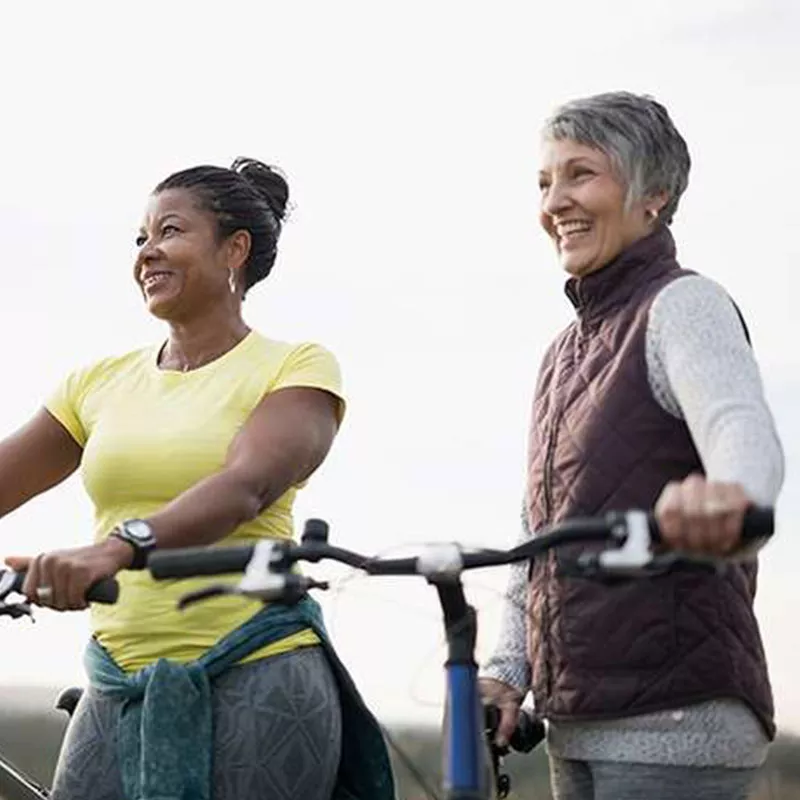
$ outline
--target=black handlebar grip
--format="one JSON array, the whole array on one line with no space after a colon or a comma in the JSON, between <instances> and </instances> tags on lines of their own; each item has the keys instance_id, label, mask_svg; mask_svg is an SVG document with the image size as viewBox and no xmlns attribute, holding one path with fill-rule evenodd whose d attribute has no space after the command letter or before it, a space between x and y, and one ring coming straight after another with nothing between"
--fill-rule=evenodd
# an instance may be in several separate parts
<instances>
[{"instance_id":1,"label":"black handlebar grip","mask_svg":"<svg viewBox=\"0 0 800 800\"><path fill-rule=\"evenodd\" d=\"M751 506L745 514L741 536L741 543L744 548L755 541L760 541L769 539L774 534L774 509L770 507Z\"/></svg>"},{"instance_id":2,"label":"black handlebar grip","mask_svg":"<svg viewBox=\"0 0 800 800\"><path fill-rule=\"evenodd\" d=\"M373 561L367 561L364 565L364 569L368 574L375 575L413 575L418 574L418 557L408 557L410 558L388 559L380 559Z\"/></svg>"},{"instance_id":3,"label":"black handlebar grip","mask_svg":"<svg viewBox=\"0 0 800 800\"><path fill-rule=\"evenodd\" d=\"M86 593L86 597L87 601L103 604L115 604L119 596L119 584L115 578L106 578L99 581L90 586ZM26 575L26 571L16 573L13 585L13 590L17 592L21 593Z\"/></svg>"},{"instance_id":4,"label":"black handlebar grip","mask_svg":"<svg viewBox=\"0 0 800 800\"><path fill-rule=\"evenodd\" d=\"M774 509L770 507L752 506L745 511L739 543L735 552L745 552L766 542L774 534ZM649 513L648 519L652 543L656 544L661 542L661 534L653 513Z\"/></svg>"},{"instance_id":5,"label":"black handlebar grip","mask_svg":"<svg viewBox=\"0 0 800 800\"><path fill-rule=\"evenodd\" d=\"M516 726L509 741L509 748L517 752L524 753L530 752L543 741L546 735L546 729L542 720L524 708L521 707ZM492 741L500 722L501 714L500 709L491 703L484 707L485 726L489 730Z\"/></svg>"},{"instance_id":6,"label":"black handlebar grip","mask_svg":"<svg viewBox=\"0 0 800 800\"><path fill-rule=\"evenodd\" d=\"M232 547L197 547L155 551L149 555L147 566L152 576L157 579L163 579L234 573L240 573L244 571L253 553L253 545Z\"/></svg>"},{"instance_id":7,"label":"black handlebar grip","mask_svg":"<svg viewBox=\"0 0 800 800\"><path fill-rule=\"evenodd\" d=\"M87 590L86 597L87 601L103 604L115 604L119 596L119 584L115 578L105 578L95 583Z\"/></svg>"},{"instance_id":8,"label":"black handlebar grip","mask_svg":"<svg viewBox=\"0 0 800 800\"><path fill-rule=\"evenodd\" d=\"M509 744L512 749L517 752L524 753L529 752L539 745L545 738L546 734L545 723L538 717L524 709L521 709L516 727L511 737Z\"/></svg>"}]
</instances>

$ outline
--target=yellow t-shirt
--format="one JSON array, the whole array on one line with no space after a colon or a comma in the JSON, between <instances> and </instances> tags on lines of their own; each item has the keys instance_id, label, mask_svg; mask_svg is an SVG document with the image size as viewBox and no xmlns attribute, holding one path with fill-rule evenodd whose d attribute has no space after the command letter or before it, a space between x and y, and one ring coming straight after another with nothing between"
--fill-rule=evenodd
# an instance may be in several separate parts
<instances>
[{"instance_id":1,"label":"yellow t-shirt","mask_svg":"<svg viewBox=\"0 0 800 800\"><path fill-rule=\"evenodd\" d=\"M146 518L202 479L222 468L232 439L265 394L286 387L316 387L342 398L340 371L334 356L316 344L290 345L250 332L240 343L215 361L185 373L157 368L158 348L149 348L102 361L71 374L45 405L83 448L81 469L83 482L95 508L95 541L103 540L115 525L128 518ZM261 603L238 597L220 597L177 611L176 604L182 594L221 580L238 580L237 576L195 578L176 581L154 581L147 571L124 571L118 574L121 592L116 605L92 605L91 616L93 634L124 670L135 671L163 656L184 663L198 657L261 608ZM298 487L293 487L253 521L244 524L219 543L223 545L253 541L266 537L289 539L293 534L292 506ZM245 662L317 642L312 631L303 631L251 654Z\"/></svg>"}]
</instances>

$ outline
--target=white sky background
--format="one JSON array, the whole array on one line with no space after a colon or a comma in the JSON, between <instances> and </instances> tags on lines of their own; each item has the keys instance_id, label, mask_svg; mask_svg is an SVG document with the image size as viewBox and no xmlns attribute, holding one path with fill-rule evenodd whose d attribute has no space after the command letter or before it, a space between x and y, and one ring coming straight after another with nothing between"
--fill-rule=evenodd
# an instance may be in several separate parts
<instances>
[{"instance_id":1,"label":"white sky background","mask_svg":"<svg viewBox=\"0 0 800 800\"><path fill-rule=\"evenodd\" d=\"M763 556L758 610L771 664L780 724L800 730L796 613L800 607L797 477L800 322L796 312L798 146L796 142L800 13L792 0L553 3L375 2L228 3L200 10L195 3L6 3L0 17L2 193L0 197L0 349L3 366L0 435L21 424L68 369L101 356L133 349L164 335L146 313L131 279L134 236L149 190L171 171L200 163L227 164L239 154L279 164L287 172L297 209L285 230L276 271L245 303L249 324L276 338L321 340L343 363L350 412L331 457L297 504L298 515L329 518L336 543L371 552L435 538L504 547L517 537L528 409L535 373L545 346L571 316L554 255L537 226L537 129L552 106L571 97L617 88L649 92L667 104L693 154L692 178L674 227L682 263L724 283L747 316L786 450L789 469L780 508L780 535ZM384 718L435 719L440 712L443 651L435 593L412 578L381 582L360 579L323 599L334 639L371 706ZM85 616L42 612L36 624L1 622L0 684L80 682ZM25 553L82 543L91 535L91 510L77 479L2 521L0 553ZM505 574L485 571L468 581L481 615L481 653L485 656L496 634Z\"/></svg>"}]
</instances>

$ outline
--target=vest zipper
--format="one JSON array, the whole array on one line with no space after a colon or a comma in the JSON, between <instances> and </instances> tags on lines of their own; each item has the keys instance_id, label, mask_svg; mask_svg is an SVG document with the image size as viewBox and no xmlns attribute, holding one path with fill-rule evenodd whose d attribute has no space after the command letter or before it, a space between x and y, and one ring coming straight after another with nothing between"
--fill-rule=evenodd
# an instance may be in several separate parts
<instances>
[{"instance_id":1,"label":"vest zipper","mask_svg":"<svg viewBox=\"0 0 800 800\"><path fill-rule=\"evenodd\" d=\"M543 473L544 489L545 515L545 524L549 525L552 512L552 489L551 485L556 433L556 427L559 421L556 419L551 426L549 433Z\"/></svg>"},{"instance_id":2,"label":"vest zipper","mask_svg":"<svg viewBox=\"0 0 800 800\"><path fill-rule=\"evenodd\" d=\"M544 596L542 618L542 636L540 640L544 648L543 659L544 665L547 706L552 695L552 679L549 613L549 587L554 558L553 551L546 553L546 564L544 572ZM552 475L558 427L561 414L557 413L554 418L549 431L543 474L545 510L545 525L550 525L553 511L552 490Z\"/></svg>"}]
</instances>

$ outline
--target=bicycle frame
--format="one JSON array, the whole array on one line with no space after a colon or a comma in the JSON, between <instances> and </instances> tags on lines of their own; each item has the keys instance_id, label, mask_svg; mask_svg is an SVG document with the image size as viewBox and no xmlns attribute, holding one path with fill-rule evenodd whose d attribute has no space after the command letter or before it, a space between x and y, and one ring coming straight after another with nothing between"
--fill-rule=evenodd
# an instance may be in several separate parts
<instances>
[{"instance_id":1,"label":"bicycle frame","mask_svg":"<svg viewBox=\"0 0 800 800\"><path fill-rule=\"evenodd\" d=\"M444 719L443 782L447 800L485 800L491 796L489 785L489 766L485 758L483 711L477 680L478 667L474 655L477 632L477 616L474 608L467 604L460 578L430 579L437 591L444 616L448 650L448 656L445 664L446 684L446 702Z\"/></svg>"},{"instance_id":2,"label":"bicycle frame","mask_svg":"<svg viewBox=\"0 0 800 800\"><path fill-rule=\"evenodd\" d=\"M326 584L289 571L296 561L336 560L375 575L414 575L423 577L437 590L444 617L448 649L446 665L446 706L444 726L444 787L447 800L487 800L492 797L483 737L484 729L474 653L477 633L476 610L467 604L460 577L463 570L528 561L555 547L572 543L605 543L607 548L581 554L572 565L575 574L598 579L635 579L678 568L718 569L721 561L750 557L773 533L772 509L752 509L746 514L737 551L724 559L658 551L659 533L653 517L642 511L613 512L601 517L573 519L555 526L509 551L485 550L475 553L464 552L456 543L429 545L419 557L399 559L375 559L327 545L328 526L323 520L308 520L300 546L263 540L255 545L227 548L190 548L152 553L148 568L156 579L173 578L244 571L244 575L237 587L227 584L205 588L182 597L181 607L218 594L239 594L269 602L292 602L314 588L328 588Z\"/></svg>"},{"instance_id":3,"label":"bicycle frame","mask_svg":"<svg viewBox=\"0 0 800 800\"><path fill-rule=\"evenodd\" d=\"M50 795L50 790L27 775L0 754L0 796L9 800L46 800ZM56 710L65 712L70 720L84 690L79 687L70 687L61 691L55 703Z\"/></svg>"},{"instance_id":4,"label":"bicycle frame","mask_svg":"<svg viewBox=\"0 0 800 800\"><path fill-rule=\"evenodd\" d=\"M9 800L46 800L49 796L49 789L32 779L0 754L0 796ZM0 617L6 616L15 619L33 616L32 608L25 599L13 600L15 595L20 596L25 574L6 569L0 569ZM92 585L87 592L87 598L95 602L114 603L118 597L119 587L115 579L111 578L102 580ZM61 693L56 702L56 708L65 711L71 716L80 694L80 689L72 688ZM7 600L10 595L12 600Z\"/></svg>"},{"instance_id":5,"label":"bicycle frame","mask_svg":"<svg viewBox=\"0 0 800 800\"><path fill-rule=\"evenodd\" d=\"M49 796L49 791L29 777L0 755L0 796L13 800L46 800Z\"/></svg>"}]
</instances>

